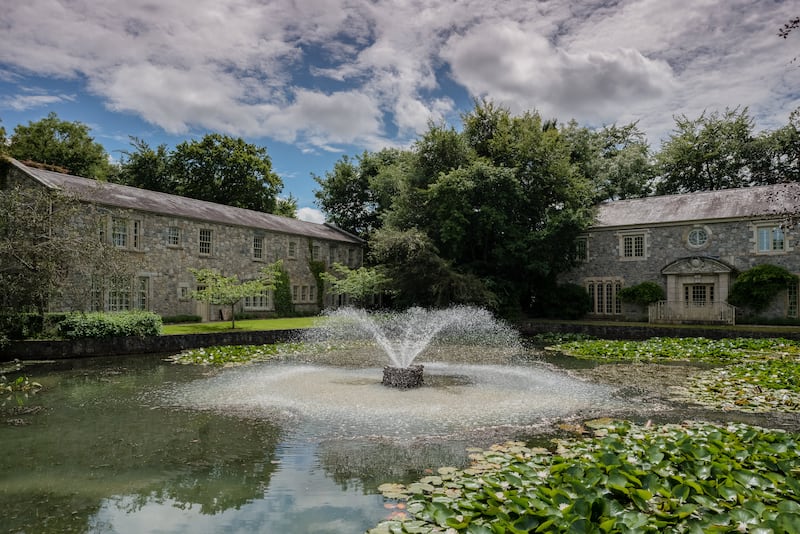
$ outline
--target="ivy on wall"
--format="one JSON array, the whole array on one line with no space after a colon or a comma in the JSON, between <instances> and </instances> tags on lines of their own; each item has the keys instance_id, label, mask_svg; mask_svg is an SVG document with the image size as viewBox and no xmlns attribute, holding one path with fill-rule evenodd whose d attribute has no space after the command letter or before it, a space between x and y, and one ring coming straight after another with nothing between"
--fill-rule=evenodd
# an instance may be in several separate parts
<instances>
[{"instance_id":1,"label":"ivy on wall","mask_svg":"<svg viewBox=\"0 0 800 534\"><path fill-rule=\"evenodd\" d=\"M274 298L274 303L276 314L281 317L293 316L294 312L294 308L291 291L290 280L288 273L285 269L281 268L277 273L275 281Z\"/></svg>"},{"instance_id":2,"label":"ivy on wall","mask_svg":"<svg viewBox=\"0 0 800 534\"><path fill-rule=\"evenodd\" d=\"M736 306L749 308L756 313L765 309L780 291L786 289L790 284L797 282L797 277L782 267L769 264L761 264L741 273L733 284L729 295L728 302Z\"/></svg>"}]
</instances>

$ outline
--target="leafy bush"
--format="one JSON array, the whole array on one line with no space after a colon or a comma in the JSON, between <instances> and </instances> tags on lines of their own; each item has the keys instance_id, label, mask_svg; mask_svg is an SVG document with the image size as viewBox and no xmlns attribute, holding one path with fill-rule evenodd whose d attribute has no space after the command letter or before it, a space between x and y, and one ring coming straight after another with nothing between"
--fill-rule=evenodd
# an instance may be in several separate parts
<instances>
[{"instance_id":1,"label":"leafy bush","mask_svg":"<svg viewBox=\"0 0 800 534\"><path fill-rule=\"evenodd\" d=\"M746 307L756 312L764 310L781 290L786 289L788 285L797 281L797 277L781 267L769 264L761 264L741 273L733 284L728 299L729 304L741 307Z\"/></svg>"},{"instance_id":2,"label":"leafy bush","mask_svg":"<svg viewBox=\"0 0 800 534\"><path fill-rule=\"evenodd\" d=\"M59 325L59 334L66 339L99 338L134 336L144 337L161 335L162 321L160 316L151 312L137 311L129 312L107 313L98 312L86 313L74 313L67 316Z\"/></svg>"},{"instance_id":3,"label":"leafy bush","mask_svg":"<svg viewBox=\"0 0 800 534\"><path fill-rule=\"evenodd\" d=\"M162 316L162 324L172 324L202 322L202 317L198 315L186 314L178 314L180 315L168 316ZM239 319L238 315L236 319Z\"/></svg>"},{"instance_id":4,"label":"leafy bush","mask_svg":"<svg viewBox=\"0 0 800 534\"><path fill-rule=\"evenodd\" d=\"M587 439L558 440L556 451L526 448L523 443L511 442L469 455L473 462L467 470L446 466L410 485L389 483L378 486L385 498L405 501L404 521L389 519L367 532L371 534L457 532L483 533L560 532L783 532L800 532L800 507L798 503L800 459L796 452L800 436L782 431L772 431L737 423L722 425L690 422L679 425L639 426L629 422L586 422L595 434Z\"/></svg>"},{"instance_id":5,"label":"leafy bush","mask_svg":"<svg viewBox=\"0 0 800 534\"><path fill-rule=\"evenodd\" d=\"M275 281L274 298L274 304L276 313L278 317L290 317L294 315L294 308L291 291L289 275L285 270L281 269L277 274Z\"/></svg>"},{"instance_id":6,"label":"leafy bush","mask_svg":"<svg viewBox=\"0 0 800 534\"><path fill-rule=\"evenodd\" d=\"M619 291L618 296L623 302L627 302L645 306L665 299L665 293L663 288L657 283L650 281L646 281L639 284L624 288Z\"/></svg>"},{"instance_id":7,"label":"leafy bush","mask_svg":"<svg viewBox=\"0 0 800 534\"><path fill-rule=\"evenodd\" d=\"M41 315L28 313L9 313L0 315L0 333L9 339L20 340L38 336L42 332L43 326L43 319Z\"/></svg>"},{"instance_id":8,"label":"leafy bush","mask_svg":"<svg viewBox=\"0 0 800 534\"><path fill-rule=\"evenodd\" d=\"M562 319L578 319L582 317L591 310L591 299L585 288L576 284L562 284L557 286L552 290L541 296L540 302L536 306L539 312L546 317L550 317Z\"/></svg>"}]
</instances>

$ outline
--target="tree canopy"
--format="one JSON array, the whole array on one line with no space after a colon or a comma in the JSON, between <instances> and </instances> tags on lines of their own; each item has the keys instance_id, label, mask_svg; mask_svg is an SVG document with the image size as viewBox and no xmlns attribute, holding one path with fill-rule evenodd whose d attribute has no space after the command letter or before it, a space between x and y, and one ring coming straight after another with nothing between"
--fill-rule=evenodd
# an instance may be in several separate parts
<instances>
[{"instance_id":1,"label":"tree canopy","mask_svg":"<svg viewBox=\"0 0 800 534\"><path fill-rule=\"evenodd\" d=\"M33 161L62 168L71 174L98 179L107 179L114 171L108 159L108 155L102 145L95 142L89 133L89 127L79 122L70 122L59 119L55 112L51 112L47 117L35 122L31 121L26 125L17 125L12 133L8 154L16 159Z\"/></svg>"}]
</instances>

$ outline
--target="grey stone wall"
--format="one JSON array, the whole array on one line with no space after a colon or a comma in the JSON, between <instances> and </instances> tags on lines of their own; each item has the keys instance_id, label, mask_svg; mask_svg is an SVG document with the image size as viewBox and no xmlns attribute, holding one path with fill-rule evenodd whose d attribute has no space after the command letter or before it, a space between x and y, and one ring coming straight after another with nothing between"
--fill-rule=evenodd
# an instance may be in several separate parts
<instances>
[{"instance_id":1,"label":"grey stone wall","mask_svg":"<svg viewBox=\"0 0 800 534\"><path fill-rule=\"evenodd\" d=\"M226 276L237 275L241 281L259 277L260 271L270 263L280 259L289 276L295 311L302 313L317 313L320 309L317 283L310 266L310 260L323 261L328 269L335 261L355 268L360 266L363 259L362 247L356 243L311 238L307 236L277 233L258 228L245 227L142 211L122 209L116 207L87 205L86 213L73 222L83 232L98 234L98 238L113 243L114 219L126 220L126 246L117 248L132 277L131 299L135 299L137 278L146 278L146 308L163 316L188 314L201 316L204 320L229 319L229 310L196 302L188 297L197 285L189 269L213 268ZM90 288L92 283L84 273L64 273L69 281L66 290L53 301L51 311L90 310L91 306ZM4 179L3 187L32 186L33 182L17 169L11 168ZM200 250L200 231L211 231L211 254L202 254ZM274 311L274 302L271 295L266 309L256 310L243 309L241 302L236 309L267 316ZM259 259L254 252L254 236L263 239L262 253ZM170 228L177 228L179 233L177 245L170 243ZM334 303L331 296L324 294L323 305Z\"/></svg>"},{"instance_id":2,"label":"grey stone wall","mask_svg":"<svg viewBox=\"0 0 800 534\"><path fill-rule=\"evenodd\" d=\"M773 219L705 221L676 225L665 225L635 228L626 227L591 229L587 234L587 246L588 258L573 269L560 275L560 281L585 286L588 279L620 279L624 288L646 281L657 282L667 291L667 277L662 274L662 269L679 259L696 257L717 260L732 268L731 276L720 278L725 287L718 288L717 299L726 300L730 284L735 280L735 275L757 265L767 263L780 266L795 274L800 274L800 255L797 229L788 229L785 233L785 249L779 252L761 253L757 252L756 227L768 222L780 222ZM645 256L641 258L621 258L622 235L641 232L645 234ZM690 245L688 239L689 232L695 228L704 228L708 235L707 243L697 247ZM776 298L766 316L786 316L786 296L785 292ZM642 310L624 304L622 318L641 319ZM668 295L668 300L677 297Z\"/></svg>"}]
</instances>

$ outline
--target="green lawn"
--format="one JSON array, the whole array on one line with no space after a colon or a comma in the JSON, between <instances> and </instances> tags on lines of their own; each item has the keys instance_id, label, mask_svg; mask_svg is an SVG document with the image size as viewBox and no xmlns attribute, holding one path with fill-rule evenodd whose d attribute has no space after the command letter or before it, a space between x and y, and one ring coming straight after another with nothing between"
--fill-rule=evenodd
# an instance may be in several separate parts
<instances>
[{"instance_id":1,"label":"green lawn","mask_svg":"<svg viewBox=\"0 0 800 534\"><path fill-rule=\"evenodd\" d=\"M196 323L174 324L163 325L163 334L167 335L182 334L209 333L215 333L235 331L250 331L296 329L311 328L321 319L318 317L297 317L293 318L265 319L246 320L235 321L235 329L231 330L231 321Z\"/></svg>"}]
</instances>

